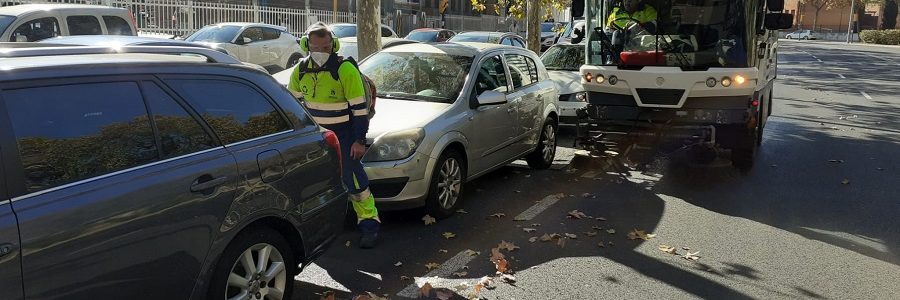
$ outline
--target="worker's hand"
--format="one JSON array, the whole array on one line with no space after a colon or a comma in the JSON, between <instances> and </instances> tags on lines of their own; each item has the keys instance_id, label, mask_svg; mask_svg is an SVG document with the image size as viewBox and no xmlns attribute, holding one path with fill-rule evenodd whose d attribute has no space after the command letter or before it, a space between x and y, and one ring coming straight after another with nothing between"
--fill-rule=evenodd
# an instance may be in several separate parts
<instances>
[{"instance_id":1,"label":"worker's hand","mask_svg":"<svg viewBox=\"0 0 900 300\"><path fill-rule=\"evenodd\" d=\"M360 160L365 154L366 150L366 146L358 142L354 142L351 147L350 154L351 158L354 160Z\"/></svg>"}]
</instances>

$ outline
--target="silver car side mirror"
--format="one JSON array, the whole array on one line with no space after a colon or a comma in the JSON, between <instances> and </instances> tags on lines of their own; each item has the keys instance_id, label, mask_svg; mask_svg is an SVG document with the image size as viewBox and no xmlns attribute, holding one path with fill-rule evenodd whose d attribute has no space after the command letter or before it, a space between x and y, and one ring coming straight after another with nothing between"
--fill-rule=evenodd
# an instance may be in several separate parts
<instances>
[{"instance_id":1,"label":"silver car side mirror","mask_svg":"<svg viewBox=\"0 0 900 300\"><path fill-rule=\"evenodd\" d=\"M477 97L478 105L491 105L502 104L507 102L506 95L502 93L492 90L488 90L483 92Z\"/></svg>"}]
</instances>

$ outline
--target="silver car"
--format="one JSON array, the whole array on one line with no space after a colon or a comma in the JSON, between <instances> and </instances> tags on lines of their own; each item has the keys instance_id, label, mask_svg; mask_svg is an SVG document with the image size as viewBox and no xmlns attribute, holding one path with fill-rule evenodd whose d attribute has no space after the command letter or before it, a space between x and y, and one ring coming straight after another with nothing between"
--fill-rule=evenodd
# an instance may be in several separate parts
<instances>
[{"instance_id":1,"label":"silver car","mask_svg":"<svg viewBox=\"0 0 900 300\"><path fill-rule=\"evenodd\" d=\"M465 182L486 174L515 160L524 158L532 168L547 168L552 164L556 149L556 134L559 116L557 106L558 92L539 57L527 49L503 45L475 43L404 44L384 50L369 57L361 63L360 70L374 80L378 90L375 115L371 122L368 137L371 145L363 160L370 179L370 188L381 205L389 208L426 206L431 216L446 217L455 212Z\"/></svg>"}]
</instances>

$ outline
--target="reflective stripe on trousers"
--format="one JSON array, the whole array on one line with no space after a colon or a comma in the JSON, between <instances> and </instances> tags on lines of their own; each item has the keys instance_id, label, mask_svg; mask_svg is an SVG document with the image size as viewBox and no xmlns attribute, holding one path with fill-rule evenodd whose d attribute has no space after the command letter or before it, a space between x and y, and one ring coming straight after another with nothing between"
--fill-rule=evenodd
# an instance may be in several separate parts
<instances>
[{"instance_id":1,"label":"reflective stripe on trousers","mask_svg":"<svg viewBox=\"0 0 900 300\"><path fill-rule=\"evenodd\" d=\"M377 209L375 206L375 200L369 189L369 181L362 164L360 160L354 160L350 158L350 149L354 141L348 130L344 132L336 132L340 142L343 161L343 172L342 181L349 191L351 203L359 221L367 219L374 219L380 222Z\"/></svg>"}]
</instances>

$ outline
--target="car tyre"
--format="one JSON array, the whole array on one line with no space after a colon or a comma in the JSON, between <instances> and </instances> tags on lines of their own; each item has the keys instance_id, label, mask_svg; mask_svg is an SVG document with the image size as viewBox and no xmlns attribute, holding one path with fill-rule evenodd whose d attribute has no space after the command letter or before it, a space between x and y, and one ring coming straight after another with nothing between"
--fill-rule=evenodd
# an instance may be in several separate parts
<instances>
[{"instance_id":1,"label":"car tyre","mask_svg":"<svg viewBox=\"0 0 900 300\"><path fill-rule=\"evenodd\" d=\"M462 155L457 150L449 149L443 152L437 161L433 171L426 201L426 209L431 216L440 219L448 217L455 212L460 203L460 198L463 191L463 185L466 179L466 163Z\"/></svg>"},{"instance_id":2,"label":"car tyre","mask_svg":"<svg viewBox=\"0 0 900 300\"><path fill-rule=\"evenodd\" d=\"M303 57L301 54L297 53L294 53L288 60L288 62L286 66L286 69L290 69L297 65Z\"/></svg>"},{"instance_id":3,"label":"car tyre","mask_svg":"<svg viewBox=\"0 0 900 300\"><path fill-rule=\"evenodd\" d=\"M557 126L553 119L548 119L543 126L541 132L537 147L534 152L528 154L525 158L529 166L534 169L546 169L552 166L555 156L556 151L557 133L556 134Z\"/></svg>"},{"instance_id":4,"label":"car tyre","mask_svg":"<svg viewBox=\"0 0 900 300\"><path fill-rule=\"evenodd\" d=\"M239 295L247 295L247 299L257 299L288 300L292 298L294 276L298 273L297 261L289 244L285 238L273 229L262 227L242 232L230 243L220 257L214 269L207 298L211 300L229 299Z\"/></svg>"}]
</instances>

